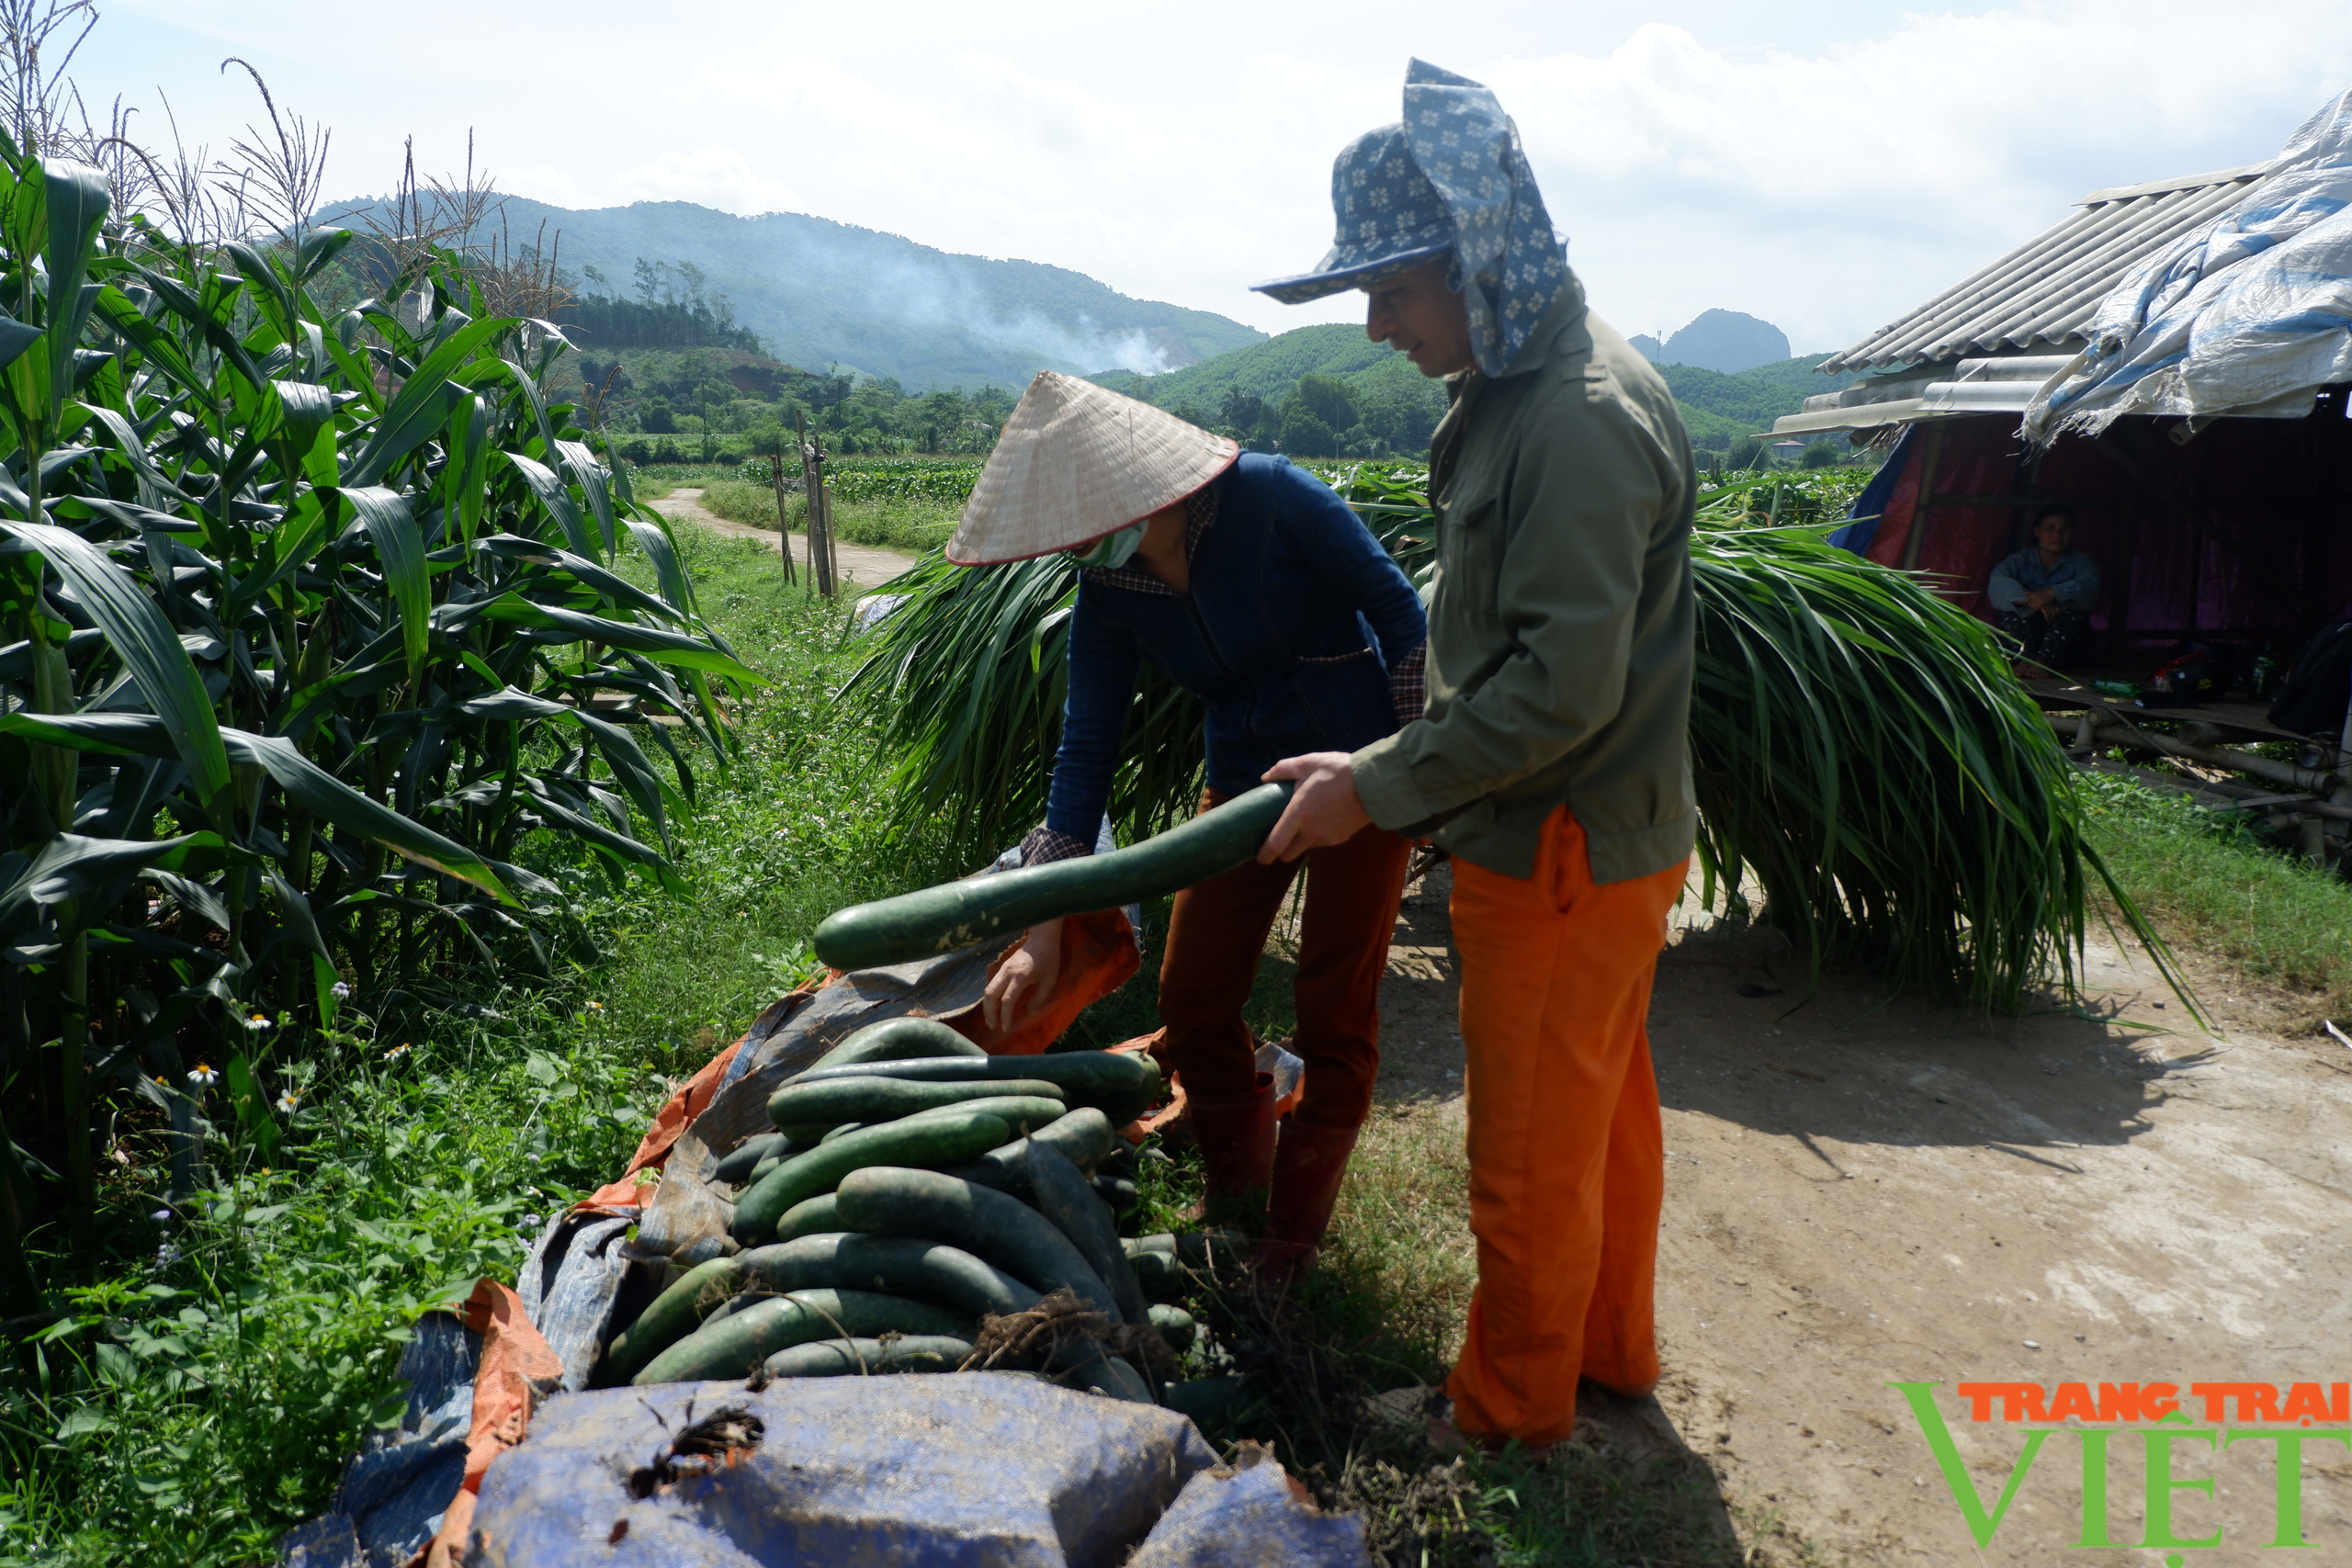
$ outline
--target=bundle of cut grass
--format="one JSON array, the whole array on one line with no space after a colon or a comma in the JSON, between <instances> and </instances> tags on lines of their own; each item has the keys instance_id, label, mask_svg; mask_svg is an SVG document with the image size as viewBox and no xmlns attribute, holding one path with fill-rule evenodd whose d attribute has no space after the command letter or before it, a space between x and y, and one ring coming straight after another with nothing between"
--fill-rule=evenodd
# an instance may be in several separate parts
<instances>
[{"instance_id":1,"label":"bundle of cut grass","mask_svg":"<svg viewBox=\"0 0 2352 1568\"><path fill-rule=\"evenodd\" d=\"M2169 978L2170 955L2087 842L2072 767L1988 628L1913 577L1870 564L1826 543L1817 528L1702 530L1692 545L1698 646L1690 735L1702 826L1698 852L1709 894L1737 905L1750 881L1763 891L1763 916L1807 953L1814 984L1826 965L1868 969L1931 996L2014 1011L2043 976L2071 989L2085 935L2086 875L2095 876Z\"/></svg>"}]
</instances>

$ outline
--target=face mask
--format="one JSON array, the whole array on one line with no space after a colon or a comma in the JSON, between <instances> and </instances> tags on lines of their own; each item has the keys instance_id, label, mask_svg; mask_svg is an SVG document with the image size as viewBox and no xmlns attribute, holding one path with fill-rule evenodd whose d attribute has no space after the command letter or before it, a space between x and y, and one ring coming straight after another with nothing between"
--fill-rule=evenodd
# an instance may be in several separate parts
<instances>
[{"instance_id":1,"label":"face mask","mask_svg":"<svg viewBox=\"0 0 2352 1568\"><path fill-rule=\"evenodd\" d=\"M1091 542L1085 546L1064 552L1086 569L1117 569L1125 566L1132 558L1144 539L1145 525L1140 522Z\"/></svg>"}]
</instances>

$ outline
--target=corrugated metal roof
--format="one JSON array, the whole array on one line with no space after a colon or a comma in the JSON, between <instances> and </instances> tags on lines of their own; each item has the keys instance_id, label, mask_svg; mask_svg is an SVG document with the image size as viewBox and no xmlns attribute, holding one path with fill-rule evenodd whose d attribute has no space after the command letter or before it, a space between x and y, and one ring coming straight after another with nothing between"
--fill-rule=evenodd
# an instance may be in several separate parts
<instances>
[{"instance_id":1,"label":"corrugated metal roof","mask_svg":"<svg viewBox=\"0 0 2352 1568\"><path fill-rule=\"evenodd\" d=\"M2079 200L2071 216L1917 309L1821 364L1824 371L1886 372L1905 366L1985 355L2078 351L2086 344L2080 329L2128 266L2232 206L2271 164L2267 164L2096 191Z\"/></svg>"},{"instance_id":2,"label":"corrugated metal roof","mask_svg":"<svg viewBox=\"0 0 2352 1568\"><path fill-rule=\"evenodd\" d=\"M1911 423L1941 415L1991 412L2022 412L2043 383L2071 364L2071 355L1973 357L1911 376L1885 378L1860 383L1841 392L1807 399L1804 412L1776 420L1771 435L1790 436Z\"/></svg>"}]
</instances>

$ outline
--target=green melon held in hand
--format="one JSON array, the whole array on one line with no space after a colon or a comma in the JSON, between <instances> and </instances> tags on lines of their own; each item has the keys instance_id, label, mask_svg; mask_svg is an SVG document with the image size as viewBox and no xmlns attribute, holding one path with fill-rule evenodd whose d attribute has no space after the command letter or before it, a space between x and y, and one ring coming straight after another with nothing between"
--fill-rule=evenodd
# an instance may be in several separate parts
<instances>
[{"instance_id":1,"label":"green melon held in hand","mask_svg":"<svg viewBox=\"0 0 2352 1568\"><path fill-rule=\"evenodd\" d=\"M1293 785L1286 782L1261 785L1164 833L1125 849L1014 871L969 878L837 911L820 924L813 945L820 960L843 972L881 967L949 952L1054 919L1143 902L1179 892L1253 859L1289 800Z\"/></svg>"}]
</instances>

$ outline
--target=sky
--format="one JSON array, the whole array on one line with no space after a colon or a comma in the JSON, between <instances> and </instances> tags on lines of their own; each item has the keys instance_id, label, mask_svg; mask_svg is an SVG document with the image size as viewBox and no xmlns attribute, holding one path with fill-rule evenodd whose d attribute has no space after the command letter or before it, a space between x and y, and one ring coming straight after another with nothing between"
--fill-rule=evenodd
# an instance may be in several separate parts
<instances>
[{"instance_id":1,"label":"sky","mask_svg":"<svg viewBox=\"0 0 2352 1568\"><path fill-rule=\"evenodd\" d=\"M72 68L86 99L139 105L146 137L166 141L165 96L186 141L226 151L261 107L249 78L216 67L236 54L263 73L280 107L332 128L329 198L388 191L411 135L423 170L461 167L469 134L501 189L573 209L678 198L743 214L794 210L905 235L940 249L1070 266L1130 295L1216 311L1269 332L1357 316L1358 295L1288 308L1247 292L1249 283L1308 269L1330 244L1329 162L1353 136L1398 118L1404 63L1415 54L1492 85L1515 118L1551 213L1599 313L1625 333L1672 331L1708 307L1745 310L1782 327L1800 354L1843 347L2059 219L2090 189L2261 162L2300 121L2352 84L2352 6L2340 0L2261 0L2225 8L2177 0L2063 0L1909 9L1853 0L1663 5L1580 0L1311 4L1204 0L1179 8L1051 0L941 5L415 1L391 11L343 0L98 0L101 20Z\"/></svg>"}]
</instances>

